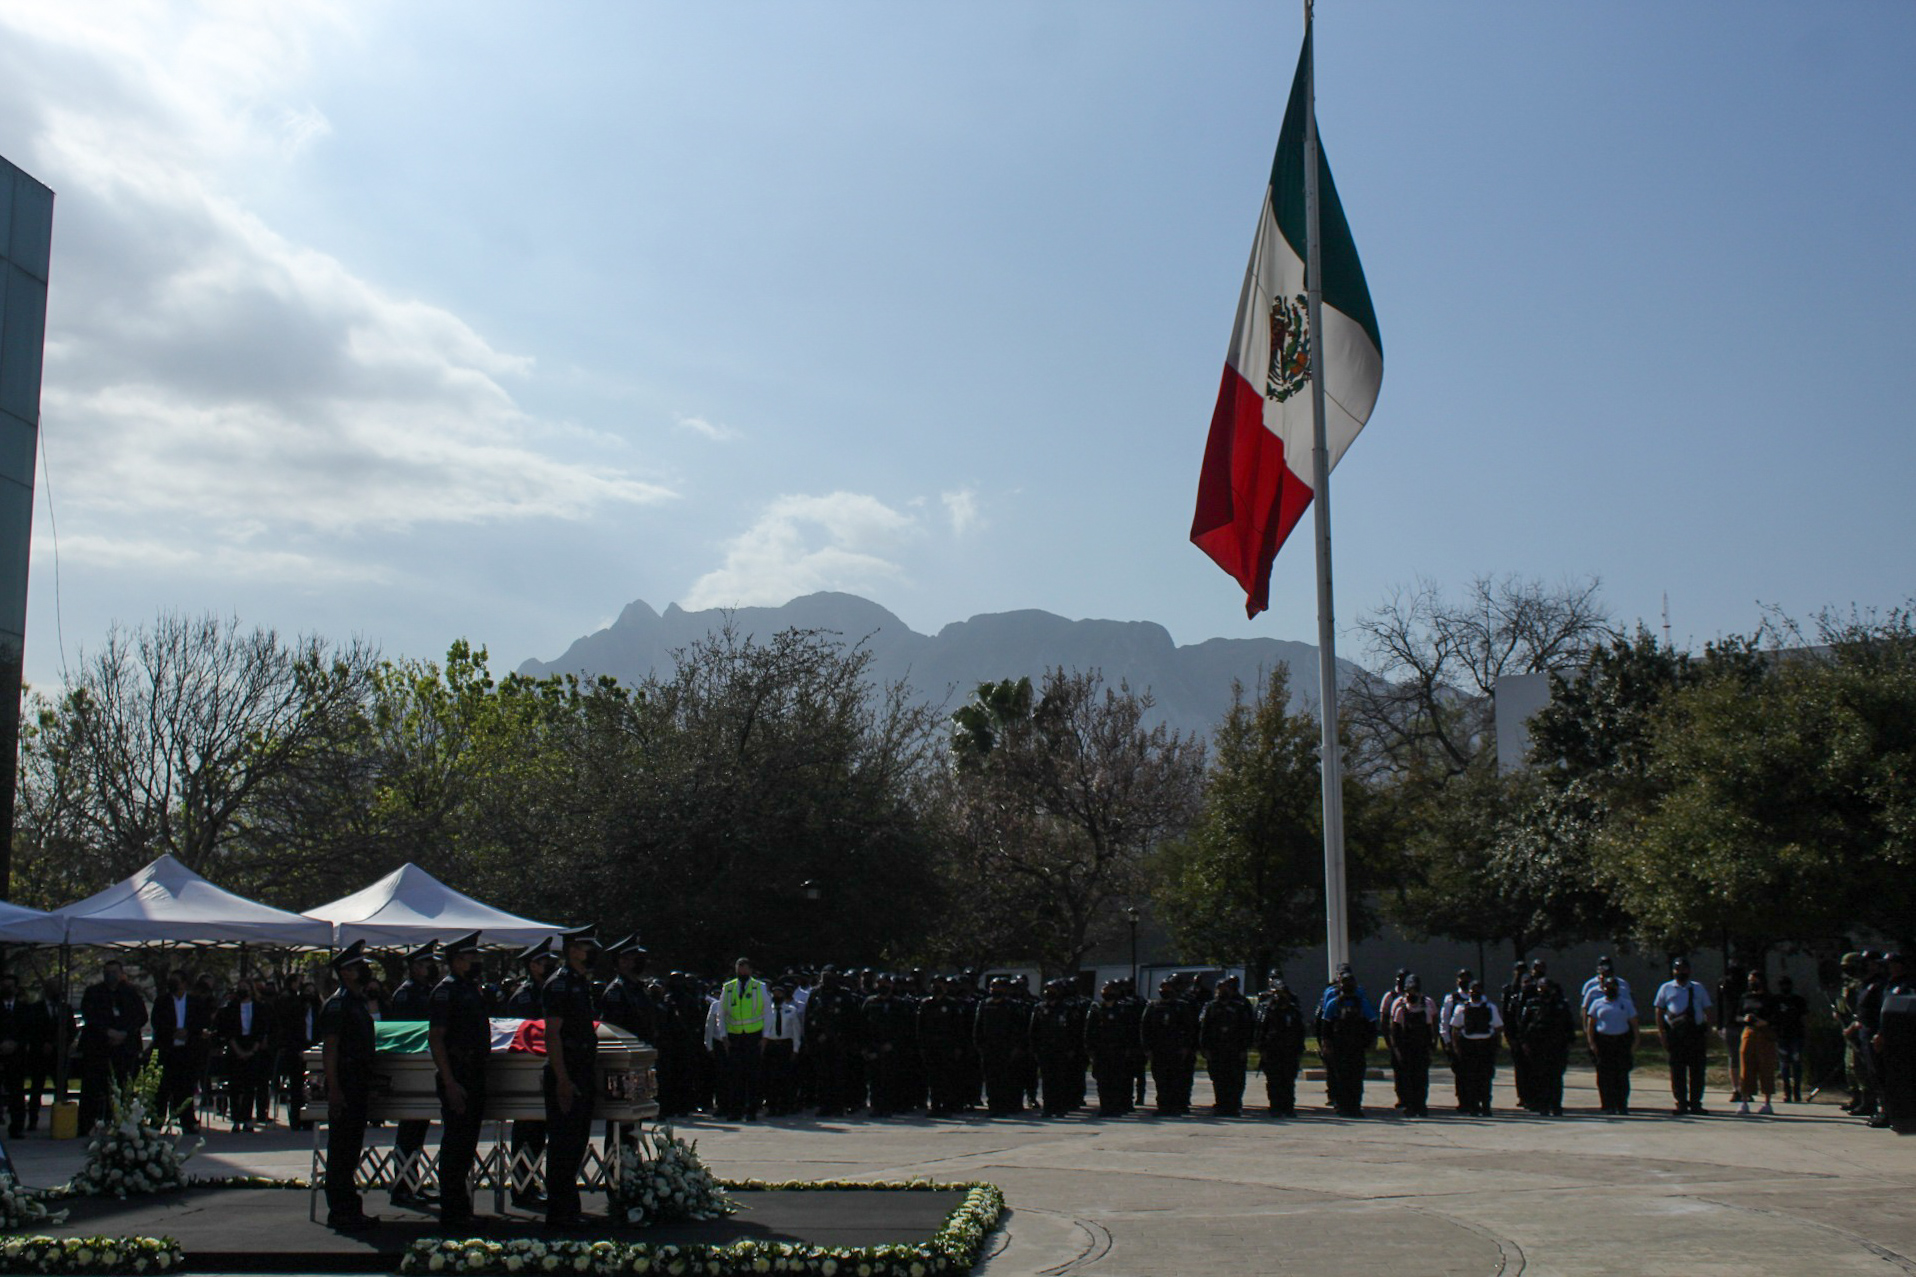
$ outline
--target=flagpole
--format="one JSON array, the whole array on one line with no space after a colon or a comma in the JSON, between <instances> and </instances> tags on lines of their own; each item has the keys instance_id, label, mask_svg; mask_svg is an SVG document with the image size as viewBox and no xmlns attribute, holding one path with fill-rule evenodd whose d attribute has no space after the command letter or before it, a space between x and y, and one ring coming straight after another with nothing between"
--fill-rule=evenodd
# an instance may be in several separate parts
<instances>
[{"instance_id":1,"label":"flagpole","mask_svg":"<svg viewBox=\"0 0 1916 1277\"><path fill-rule=\"evenodd\" d=\"M1327 437L1321 315L1321 250L1319 220L1319 151L1315 113L1315 84L1312 0L1304 0L1307 39L1304 173L1307 253L1307 319L1310 337L1311 392L1313 419L1312 480L1317 575L1322 797L1328 973L1334 981L1338 966L1350 960L1341 780L1341 753L1337 704L1335 633L1331 563L1330 466Z\"/></svg>"}]
</instances>

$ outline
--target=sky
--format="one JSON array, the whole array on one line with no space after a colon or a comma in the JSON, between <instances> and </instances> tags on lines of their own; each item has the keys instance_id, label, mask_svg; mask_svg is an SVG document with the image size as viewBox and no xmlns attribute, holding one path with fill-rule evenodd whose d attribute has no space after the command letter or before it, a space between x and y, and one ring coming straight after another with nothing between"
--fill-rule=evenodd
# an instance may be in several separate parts
<instances>
[{"instance_id":1,"label":"sky","mask_svg":"<svg viewBox=\"0 0 1916 1277\"><path fill-rule=\"evenodd\" d=\"M1277 558L1270 613L1247 621L1237 587L1187 542L1200 456L1302 26L1297 6L1245 2L564 4L319 0L185 4L0 1L0 151L57 192L27 656L28 681L46 687L108 631L173 609L376 643L391 656L435 657L460 636L489 646L497 668L555 655L636 599L695 607L772 604L822 588L865 594L921 630L1008 608L1163 623L1180 643L1222 635L1315 638L1311 543L1301 532ZM1888 2L1551 5L1320 1L1319 124L1377 307L1386 355L1381 400L1332 485L1341 654L1362 658L1352 620L1413 578L1456 592L1478 574L1600 579L1617 618L1659 623L1664 593L1678 643L1751 629L1763 608L1890 607L1911 597L1916 439L1909 387L1916 292L1916 7Z\"/></svg>"}]
</instances>

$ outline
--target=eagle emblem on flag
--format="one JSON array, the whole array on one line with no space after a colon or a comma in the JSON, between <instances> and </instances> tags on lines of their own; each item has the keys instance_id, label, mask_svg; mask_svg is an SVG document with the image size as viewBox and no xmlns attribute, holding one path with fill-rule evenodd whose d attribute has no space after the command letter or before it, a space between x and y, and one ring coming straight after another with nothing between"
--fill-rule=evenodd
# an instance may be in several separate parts
<instances>
[{"instance_id":1,"label":"eagle emblem on flag","mask_svg":"<svg viewBox=\"0 0 1916 1277\"><path fill-rule=\"evenodd\" d=\"M1270 354L1266 391L1268 400L1282 403L1300 391L1308 381L1311 361L1311 344L1306 296L1300 294L1292 298L1279 297L1272 301L1270 312Z\"/></svg>"}]
</instances>

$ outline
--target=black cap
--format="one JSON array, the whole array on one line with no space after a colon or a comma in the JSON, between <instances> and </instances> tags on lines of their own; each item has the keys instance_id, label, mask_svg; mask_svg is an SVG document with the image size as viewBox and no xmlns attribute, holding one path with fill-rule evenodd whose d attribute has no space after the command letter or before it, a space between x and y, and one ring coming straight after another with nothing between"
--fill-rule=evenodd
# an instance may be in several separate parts
<instances>
[{"instance_id":1,"label":"black cap","mask_svg":"<svg viewBox=\"0 0 1916 1277\"><path fill-rule=\"evenodd\" d=\"M1421 991L1421 978L1417 975L1413 973L1406 976L1405 987L1407 991Z\"/></svg>"},{"instance_id":2,"label":"black cap","mask_svg":"<svg viewBox=\"0 0 1916 1277\"><path fill-rule=\"evenodd\" d=\"M647 951L639 944L639 933L635 932L606 946L604 951L609 956L615 956L625 953L632 953L638 956L647 956Z\"/></svg>"},{"instance_id":3,"label":"black cap","mask_svg":"<svg viewBox=\"0 0 1916 1277\"><path fill-rule=\"evenodd\" d=\"M1604 955L1597 959L1596 966L1600 969L1607 969L1613 967L1613 962L1610 956Z\"/></svg>"},{"instance_id":4,"label":"black cap","mask_svg":"<svg viewBox=\"0 0 1916 1277\"><path fill-rule=\"evenodd\" d=\"M558 934L558 949L562 951L575 944L585 944L590 946L599 947L599 943L595 930L595 925L589 923L578 927L562 931Z\"/></svg>"},{"instance_id":5,"label":"black cap","mask_svg":"<svg viewBox=\"0 0 1916 1277\"><path fill-rule=\"evenodd\" d=\"M365 953L365 941L361 939L355 941L335 956L329 965L335 973L342 973L348 967L354 965L370 966L370 962Z\"/></svg>"},{"instance_id":6,"label":"black cap","mask_svg":"<svg viewBox=\"0 0 1916 1277\"><path fill-rule=\"evenodd\" d=\"M1671 965L1672 969L1680 967L1688 969L1691 965L1687 957L1680 955L1672 958Z\"/></svg>"},{"instance_id":7,"label":"black cap","mask_svg":"<svg viewBox=\"0 0 1916 1277\"><path fill-rule=\"evenodd\" d=\"M448 961L460 953L477 953L481 947L479 941L480 932L474 931L467 935L443 942L439 947L440 954Z\"/></svg>"},{"instance_id":8,"label":"black cap","mask_svg":"<svg viewBox=\"0 0 1916 1277\"><path fill-rule=\"evenodd\" d=\"M553 942L553 937L547 936L522 950L519 956L521 961L527 963L542 957L548 958L552 956Z\"/></svg>"},{"instance_id":9,"label":"black cap","mask_svg":"<svg viewBox=\"0 0 1916 1277\"><path fill-rule=\"evenodd\" d=\"M409 964L419 962L430 962L438 955L439 947L437 942L430 941L405 955L405 961Z\"/></svg>"}]
</instances>

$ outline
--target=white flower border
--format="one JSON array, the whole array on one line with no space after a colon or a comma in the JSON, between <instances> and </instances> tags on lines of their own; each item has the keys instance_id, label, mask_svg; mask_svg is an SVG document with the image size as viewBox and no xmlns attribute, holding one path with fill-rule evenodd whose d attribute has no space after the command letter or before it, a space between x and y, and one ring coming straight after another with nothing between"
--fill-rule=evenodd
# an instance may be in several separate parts
<instances>
[{"instance_id":1,"label":"white flower border","mask_svg":"<svg viewBox=\"0 0 1916 1277\"><path fill-rule=\"evenodd\" d=\"M790 1274L805 1277L928 1277L968 1273L980 1256L985 1241L1003 1217L1004 1195L996 1185L985 1183L939 1183L931 1181L746 1181L722 1181L725 1189L767 1191L965 1191L965 1198L930 1239L921 1244L860 1247L830 1247L748 1240L721 1245L657 1245L645 1242L421 1239L409 1249L400 1262L401 1275L589 1274L593 1277L735 1277L747 1274Z\"/></svg>"},{"instance_id":2,"label":"white flower border","mask_svg":"<svg viewBox=\"0 0 1916 1277\"><path fill-rule=\"evenodd\" d=\"M67 1238L38 1235L0 1238L0 1272L52 1274L150 1274L177 1271L185 1260L179 1243L170 1237L147 1238L102 1236Z\"/></svg>"}]
</instances>

